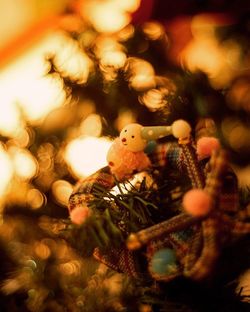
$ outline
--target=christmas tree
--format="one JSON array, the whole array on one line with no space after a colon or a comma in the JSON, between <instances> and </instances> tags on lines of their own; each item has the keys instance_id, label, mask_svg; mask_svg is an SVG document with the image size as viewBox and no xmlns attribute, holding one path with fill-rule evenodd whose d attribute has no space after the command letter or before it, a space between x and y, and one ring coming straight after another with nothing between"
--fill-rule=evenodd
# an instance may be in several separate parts
<instances>
[{"instance_id":1,"label":"christmas tree","mask_svg":"<svg viewBox=\"0 0 250 312\"><path fill-rule=\"evenodd\" d=\"M180 1L179 5L166 1L70 1L65 13L60 20L59 41L57 48L44 54L44 78L49 91L52 83L60 91L55 95L48 93L57 105L38 121L30 119L25 104L19 102L20 128L13 134L1 128L1 168L6 184L0 184L2 216L0 235L2 260L1 271L1 311L248 311L250 294L250 249L249 245L250 221L249 158L250 154L249 107L249 29L250 15L247 1L243 1L241 8L236 1L221 1L217 4L213 1ZM29 106L28 97L20 99Z\"/></svg>"}]
</instances>

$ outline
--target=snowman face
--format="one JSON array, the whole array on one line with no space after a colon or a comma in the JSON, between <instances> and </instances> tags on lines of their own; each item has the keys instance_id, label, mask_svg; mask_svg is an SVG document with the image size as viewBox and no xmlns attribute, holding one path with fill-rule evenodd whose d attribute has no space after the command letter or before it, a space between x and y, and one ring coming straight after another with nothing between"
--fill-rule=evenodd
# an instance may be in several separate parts
<instances>
[{"instance_id":1,"label":"snowman face","mask_svg":"<svg viewBox=\"0 0 250 312\"><path fill-rule=\"evenodd\" d=\"M120 134L120 139L123 145L129 150L133 152L136 152L143 151L146 146L147 143L146 140L142 139L141 132L142 126L134 123L135 124L130 124L123 128Z\"/></svg>"}]
</instances>

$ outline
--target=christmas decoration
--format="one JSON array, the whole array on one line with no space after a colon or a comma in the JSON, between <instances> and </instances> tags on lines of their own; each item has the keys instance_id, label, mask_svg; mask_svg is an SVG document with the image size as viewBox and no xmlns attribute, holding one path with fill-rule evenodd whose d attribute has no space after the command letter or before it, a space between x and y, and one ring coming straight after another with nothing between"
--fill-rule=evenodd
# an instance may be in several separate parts
<instances>
[{"instance_id":1,"label":"christmas decoration","mask_svg":"<svg viewBox=\"0 0 250 312\"><path fill-rule=\"evenodd\" d=\"M75 312L160 311L184 312L223 311L249 311L249 293L248 289L250 249L249 240L250 204L249 167L249 6L247 2L221 1L217 4L213 1L174 2L166 1L105 1L77 0L68 2L67 10L58 20L47 25L45 35L52 24L58 28L56 32L50 31L45 46L35 51L46 50L39 65L28 56L23 66L13 66L1 79L1 92L4 105L0 105L0 196L1 217L0 234L1 267L0 272L0 311L71 311ZM26 40L23 36L14 46L17 51L26 50L15 46Z\"/></svg>"},{"instance_id":2,"label":"christmas decoration","mask_svg":"<svg viewBox=\"0 0 250 312\"><path fill-rule=\"evenodd\" d=\"M210 159L205 168L201 167L194 149L190 135L191 129L187 122L182 121L175 121L171 127L173 135L178 138L179 146L175 146L171 151L172 143L156 146L156 151L148 156L152 159L150 167L168 166L167 159L172 157L171 153L178 151L177 167L181 160L186 168L193 190L188 191L183 198L183 206L188 214L179 209L180 214L166 221L142 230L136 234L129 234L127 246L130 250L138 249L143 245L148 244L147 260L149 261L151 273L155 279L168 281L181 274L196 280L202 280L211 275L223 245L228 243L233 239L233 235L246 234L250 232L250 224L237 220L235 215L233 220L227 213L237 213L238 206L237 197L238 190L234 175L228 166L225 151L218 149L218 144L214 144L214 148ZM110 190L114 185L114 179L111 174L110 168L106 168L84 180L70 198L70 210L72 215L77 204L88 204L85 196L93 193L96 186L101 186ZM135 275L136 268L130 266L134 261L134 255L122 247L115 257L115 250L107 256L99 251L95 251L95 256L106 264L115 269ZM123 129L118 140L130 151L135 154L145 146L141 138L142 129L148 128L132 124ZM169 250L169 246L177 249L178 264L173 262L175 257ZM191 234L183 240L179 234L180 230L190 230ZM132 163L125 175L128 179L134 172L130 167L137 168ZM163 270L164 265L173 269ZM122 161L122 153L116 156ZM111 166L114 174L113 161ZM154 126L149 130L154 132ZM125 167L125 162L120 165ZM172 234L175 238L172 242ZM231 182L227 181L230 176ZM158 268L159 260L161 264ZM230 202L227 201L230 196Z\"/></svg>"}]
</instances>

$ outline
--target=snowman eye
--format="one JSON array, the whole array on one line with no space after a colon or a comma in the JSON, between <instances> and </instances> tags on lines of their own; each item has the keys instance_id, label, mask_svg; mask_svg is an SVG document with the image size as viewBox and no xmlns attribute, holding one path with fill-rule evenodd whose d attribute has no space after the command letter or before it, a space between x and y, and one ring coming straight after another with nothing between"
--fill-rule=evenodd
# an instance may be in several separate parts
<instances>
[{"instance_id":1,"label":"snowman eye","mask_svg":"<svg viewBox=\"0 0 250 312\"><path fill-rule=\"evenodd\" d=\"M125 129L124 132L127 132L127 129Z\"/></svg>"},{"instance_id":2,"label":"snowman eye","mask_svg":"<svg viewBox=\"0 0 250 312\"><path fill-rule=\"evenodd\" d=\"M134 138L136 136L132 135L131 138Z\"/></svg>"}]
</instances>

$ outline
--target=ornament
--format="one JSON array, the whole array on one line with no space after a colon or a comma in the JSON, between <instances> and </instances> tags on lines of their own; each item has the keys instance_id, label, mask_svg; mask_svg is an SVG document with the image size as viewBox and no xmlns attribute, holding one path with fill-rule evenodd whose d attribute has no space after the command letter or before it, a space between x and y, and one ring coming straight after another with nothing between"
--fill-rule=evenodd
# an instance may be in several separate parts
<instances>
[{"instance_id":1,"label":"ornament","mask_svg":"<svg viewBox=\"0 0 250 312\"><path fill-rule=\"evenodd\" d=\"M197 142L197 154L199 159L203 159L209 157L211 157L212 153L214 150L218 150L220 148L220 144L217 138L211 137L201 137Z\"/></svg>"},{"instance_id":2,"label":"ornament","mask_svg":"<svg viewBox=\"0 0 250 312\"><path fill-rule=\"evenodd\" d=\"M135 123L130 124L124 127L120 133L120 139L123 145L129 150L133 152L137 152L142 151L147 147L148 142L156 140L162 138L166 136L172 135L176 138L181 139L188 139L190 135L191 131L190 124L183 120L177 120L170 126L151 126L145 127L139 124Z\"/></svg>"},{"instance_id":3,"label":"ornament","mask_svg":"<svg viewBox=\"0 0 250 312\"><path fill-rule=\"evenodd\" d=\"M151 267L150 271L154 274L161 275L171 274L175 273L178 269L176 262L177 262L175 251L169 248L163 248L155 253L152 258L151 261Z\"/></svg>"},{"instance_id":4,"label":"ornament","mask_svg":"<svg viewBox=\"0 0 250 312\"><path fill-rule=\"evenodd\" d=\"M195 145L191 135L191 127L185 120L177 120L170 126L143 127L137 124L128 125L121 132L120 137L115 140L108 153L107 158L109 166L105 167L82 181L70 196L69 209L71 214L80 205L85 206L93 199L94 189L97 187L111 190L117 182L133 177L134 173L157 168L157 172L161 172L164 167L168 165L183 173L187 173L191 183L192 187L183 198L183 203L179 209L180 213L171 218L129 235L126 244L122 243L119 249L114 247L106 248L104 254L97 248L94 253L99 260L116 270L137 276L136 261L137 249L146 245L147 258L150 272L155 280L168 281L178 276L182 275L195 280L202 280L208 278L211 274L222 249L224 245L229 243L236 236L250 233L250 224L237 218L238 200L237 178L229 167L226 153L218 145L216 140L200 138L198 146ZM169 142L152 144L154 149L150 148L150 153L146 154L147 147L157 139L171 134L177 139L179 144ZM210 156L206 165L198 160ZM123 261L119 261L119 255L124 254ZM160 259L167 269L163 269L164 265L159 264ZM175 251L170 256L170 250Z\"/></svg>"},{"instance_id":5,"label":"ornament","mask_svg":"<svg viewBox=\"0 0 250 312\"><path fill-rule=\"evenodd\" d=\"M175 138L182 140L189 139L191 131L191 126L186 121L182 120L176 120L172 125L172 133Z\"/></svg>"},{"instance_id":6,"label":"ornament","mask_svg":"<svg viewBox=\"0 0 250 312\"><path fill-rule=\"evenodd\" d=\"M110 148L107 154L107 161L111 171L114 176L120 181L130 178L133 173L142 171L147 169L150 167L151 163L149 159L146 154L142 151L133 152L126 148L122 142L118 137L113 143Z\"/></svg>"},{"instance_id":7,"label":"ornament","mask_svg":"<svg viewBox=\"0 0 250 312\"><path fill-rule=\"evenodd\" d=\"M199 189L192 189L185 194L183 198L183 206L186 212L194 216L198 217L207 215L211 210L212 206L212 200L209 194L204 191L205 190Z\"/></svg>"},{"instance_id":8,"label":"ornament","mask_svg":"<svg viewBox=\"0 0 250 312\"><path fill-rule=\"evenodd\" d=\"M135 123L133 124L128 125L124 128L123 128L120 134L120 140L125 147L130 151L132 152L136 152L143 151L147 144L146 140L142 138L141 131L143 127L140 125Z\"/></svg>"},{"instance_id":9,"label":"ornament","mask_svg":"<svg viewBox=\"0 0 250 312\"><path fill-rule=\"evenodd\" d=\"M139 124L134 123L128 125L123 128L120 134L120 139L123 145L129 150L133 152L137 152L142 151L147 147L148 142L161 138L165 136L171 135L171 127L167 126L145 127Z\"/></svg>"},{"instance_id":10,"label":"ornament","mask_svg":"<svg viewBox=\"0 0 250 312\"><path fill-rule=\"evenodd\" d=\"M75 208L72 212L70 216L72 222L79 225L83 223L92 213L92 212L85 204L84 206L80 206L76 207Z\"/></svg>"}]
</instances>

